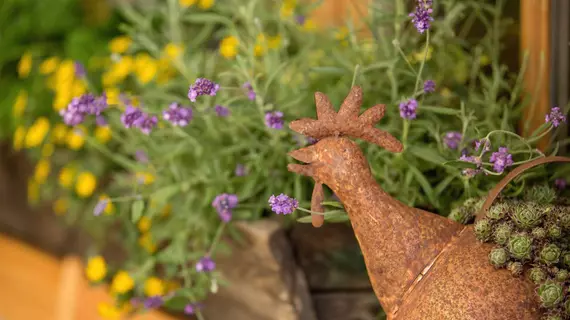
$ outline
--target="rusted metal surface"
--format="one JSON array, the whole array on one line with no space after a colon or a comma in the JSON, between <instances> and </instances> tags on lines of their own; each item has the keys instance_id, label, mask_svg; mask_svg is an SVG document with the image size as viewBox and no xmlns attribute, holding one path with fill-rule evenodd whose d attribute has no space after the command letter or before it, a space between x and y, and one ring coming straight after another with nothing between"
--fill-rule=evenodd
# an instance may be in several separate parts
<instances>
[{"instance_id":1,"label":"rusted metal surface","mask_svg":"<svg viewBox=\"0 0 570 320\"><path fill-rule=\"evenodd\" d=\"M361 248L373 288L389 319L420 320L463 320L538 319L540 315L539 306L531 283L514 277L505 270L496 270L487 262L490 245L480 243L474 236L471 228L432 213L409 207L393 198L380 188L372 176L368 163L358 145L347 137L364 139L394 152L402 151L402 144L388 133L373 127L374 123L380 120L384 113L384 105L374 106L358 116L362 100L362 89L354 86L337 113L324 93L316 93L317 119L303 119L292 122L290 126L294 131L320 140L316 144L291 152L292 157L307 164L291 164L287 167L293 172L312 177L317 185L314 196L320 197L321 184L325 184L331 188L343 203L351 221L356 237ZM313 201L311 206L322 213L322 208Z\"/></svg>"}]
</instances>

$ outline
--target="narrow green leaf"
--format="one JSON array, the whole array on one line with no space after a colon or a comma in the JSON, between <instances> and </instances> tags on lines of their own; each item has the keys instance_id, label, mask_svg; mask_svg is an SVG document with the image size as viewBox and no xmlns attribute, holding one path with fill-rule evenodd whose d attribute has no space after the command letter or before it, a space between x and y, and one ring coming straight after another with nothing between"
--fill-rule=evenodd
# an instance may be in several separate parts
<instances>
[{"instance_id":1,"label":"narrow green leaf","mask_svg":"<svg viewBox=\"0 0 570 320\"><path fill-rule=\"evenodd\" d=\"M209 24L216 23L227 25L226 26L230 27L233 25L233 21L224 16L212 13L202 13L202 12L198 14L191 14L183 18L183 22L184 21L192 23Z\"/></svg>"},{"instance_id":2,"label":"narrow green leaf","mask_svg":"<svg viewBox=\"0 0 570 320\"><path fill-rule=\"evenodd\" d=\"M346 70L341 68L335 67L313 67L308 70L310 71L322 74L329 74L338 75L342 75L346 73Z\"/></svg>"},{"instance_id":3,"label":"narrow green leaf","mask_svg":"<svg viewBox=\"0 0 570 320\"><path fill-rule=\"evenodd\" d=\"M409 146L406 151L412 154L416 157L434 164L439 165L443 165L448 161L444 158L434 149L429 147L419 146Z\"/></svg>"},{"instance_id":4,"label":"narrow green leaf","mask_svg":"<svg viewBox=\"0 0 570 320\"><path fill-rule=\"evenodd\" d=\"M131 208L131 220L135 223L139 221L139 220L142 216L144 208L144 201L141 199L134 201Z\"/></svg>"},{"instance_id":5,"label":"narrow green leaf","mask_svg":"<svg viewBox=\"0 0 570 320\"><path fill-rule=\"evenodd\" d=\"M337 208L344 209L344 207L341 202L335 201L323 201L321 204L325 206L329 206Z\"/></svg>"},{"instance_id":6,"label":"narrow green leaf","mask_svg":"<svg viewBox=\"0 0 570 320\"><path fill-rule=\"evenodd\" d=\"M430 183L429 182L421 172L414 166L410 166L409 169L414 174L415 178L415 179L420 185L424 191L426 195L432 204L433 204L437 207L439 202L435 195Z\"/></svg>"},{"instance_id":7,"label":"narrow green leaf","mask_svg":"<svg viewBox=\"0 0 570 320\"><path fill-rule=\"evenodd\" d=\"M432 112L437 114L452 115L459 115L460 111L456 109L442 107L428 106L422 106L418 109L422 112L426 111L427 112Z\"/></svg>"},{"instance_id":8,"label":"narrow green leaf","mask_svg":"<svg viewBox=\"0 0 570 320\"><path fill-rule=\"evenodd\" d=\"M162 188L157 191L153 194L151 196L152 201L156 204L160 206L165 205L170 198L176 194L181 191L181 185L179 184L175 184L177 185L173 185Z\"/></svg>"}]
</instances>

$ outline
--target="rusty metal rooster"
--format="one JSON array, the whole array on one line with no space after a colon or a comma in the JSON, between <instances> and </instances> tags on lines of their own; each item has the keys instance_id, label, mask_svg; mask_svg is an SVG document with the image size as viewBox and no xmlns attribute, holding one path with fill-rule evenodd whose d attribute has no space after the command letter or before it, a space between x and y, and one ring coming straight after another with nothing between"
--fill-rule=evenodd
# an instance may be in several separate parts
<instances>
[{"instance_id":1,"label":"rusty metal rooster","mask_svg":"<svg viewBox=\"0 0 570 320\"><path fill-rule=\"evenodd\" d=\"M367 161L359 147L350 137L362 139L382 147L392 152L402 152L403 145L390 134L373 126L384 117L385 105L376 105L359 114L362 101L362 89L354 86L336 113L326 94L315 92L317 119L302 119L291 122L290 129L318 140L316 144L293 151L288 155L306 164L289 164L289 171L311 177L315 182L311 204L313 212L323 212L323 183L331 188L345 207L364 257L370 279L376 295L390 320L535 320L541 317L540 307L535 297L534 286L529 281L514 277L507 270L497 270L488 263L488 255L492 245L479 242L475 237L471 226L465 226L438 215L408 206L393 198L379 187L372 175ZM324 216L314 214L312 218L313 226L318 227L324 223Z\"/></svg>"}]
</instances>

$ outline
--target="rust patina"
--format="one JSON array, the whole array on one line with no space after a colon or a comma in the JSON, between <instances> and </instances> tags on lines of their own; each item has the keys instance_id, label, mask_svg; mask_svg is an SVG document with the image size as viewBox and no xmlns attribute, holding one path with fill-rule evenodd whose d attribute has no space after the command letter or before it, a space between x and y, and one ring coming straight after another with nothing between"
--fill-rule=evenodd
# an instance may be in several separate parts
<instances>
[{"instance_id":1,"label":"rust patina","mask_svg":"<svg viewBox=\"0 0 570 320\"><path fill-rule=\"evenodd\" d=\"M497 270L488 263L488 254L492 245L477 241L470 226L465 226L435 214L407 206L393 198L380 188L372 175L367 161L357 144L347 137L362 139L382 147L392 152L401 152L404 148L399 141L388 133L373 126L384 116L385 105L376 105L361 113L362 89L354 86L336 113L326 94L315 93L317 119L301 119L290 123L291 130L319 140L316 144L290 152L290 156L306 164L289 164L288 169L293 172L311 177L316 181L311 204L314 212L322 212L323 184L331 188L343 204L348 214L363 254L372 286L389 319L396 320L501 320L506 319L529 320L539 319L541 314L532 283L512 276L506 269ZM323 216L315 214L312 219L313 225L319 227L324 223Z\"/></svg>"}]
</instances>

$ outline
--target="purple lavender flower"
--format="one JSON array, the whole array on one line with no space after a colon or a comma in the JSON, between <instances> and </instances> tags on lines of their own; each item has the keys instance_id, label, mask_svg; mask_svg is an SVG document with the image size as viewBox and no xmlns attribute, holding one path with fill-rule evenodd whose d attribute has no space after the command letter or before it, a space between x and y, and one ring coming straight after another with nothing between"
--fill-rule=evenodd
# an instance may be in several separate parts
<instances>
[{"instance_id":1,"label":"purple lavender flower","mask_svg":"<svg viewBox=\"0 0 570 320\"><path fill-rule=\"evenodd\" d=\"M184 309L184 313L187 315L194 315L200 308L201 307L200 304L194 303L189 303L191 304L187 304Z\"/></svg>"},{"instance_id":2,"label":"purple lavender flower","mask_svg":"<svg viewBox=\"0 0 570 320\"><path fill-rule=\"evenodd\" d=\"M484 138L483 139L477 140L474 141L475 147L475 151L479 151L480 148L483 147L483 153L491 150L491 144L489 140Z\"/></svg>"},{"instance_id":3,"label":"purple lavender flower","mask_svg":"<svg viewBox=\"0 0 570 320\"><path fill-rule=\"evenodd\" d=\"M465 154L464 154L460 156L459 160L462 161L471 163L476 164L478 168L482 165L482 162L480 157L473 156L469 156Z\"/></svg>"},{"instance_id":4,"label":"purple lavender flower","mask_svg":"<svg viewBox=\"0 0 570 320\"><path fill-rule=\"evenodd\" d=\"M551 122L553 127L558 127L561 123L565 123L567 119L565 115L562 113L560 108L558 107L553 107L550 113L545 116L545 122Z\"/></svg>"},{"instance_id":5,"label":"purple lavender flower","mask_svg":"<svg viewBox=\"0 0 570 320\"><path fill-rule=\"evenodd\" d=\"M145 164L149 162L148 156L145 151L141 150L137 150L135 153L135 159L139 162Z\"/></svg>"},{"instance_id":6,"label":"purple lavender flower","mask_svg":"<svg viewBox=\"0 0 570 320\"><path fill-rule=\"evenodd\" d=\"M417 110L418 104L417 100L413 99L409 99L409 100L402 102L399 104L400 116L404 119L409 119L407 120L415 119L417 115Z\"/></svg>"},{"instance_id":7,"label":"purple lavender flower","mask_svg":"<svg viewBox=\"0 0 570 320\"><path fill-rule=\"evenodd\" d=\"M432 92L436 91L435 90L436 83L432 80L427 80L424 82L424 86L423 89L425 93Z\"/></svg>"},{"instance_id":8,"label":"purple lavender flower","mask_svg":"<svg viewBox=\"0 0 570 320\"><path fill-rule=\"evenodd\" d=\"M235 175L238 176L243 176L247 175L247 168L242 164L237 164L235 170Z\"/></svg>"},{"instance_id":9,"label":"purple lavender flower","mask_svg":"<svg viewBox=\"0 0 570 320\"><path fill-rule=\"evenodd\" d=\"M508 149L505 147L500 147L498 152L494 152L491 156L489 162L493 163L494 164L493 168L497 173L501 173L504 172L505 168L509 166L513 165L514 161L512 159L512 155L508 153Z\"/></svg>"},{"instance_id":10,"label":"purple lavender flower","mask_svg":"<svg viewBox=\"0 0 570 320\"><path fill-rule=\"evenodd\" d=\"M470 178L473 177L478 174L482 172L482 170L481 169L477 169L467 168L462 171L462 174Z\"/></svg>"},{"instance_id":11,"label":"purple lavender flower","mask_svg":"<svg viewBox=\"0 0 570 320\"><path fill-rule=\"evenodd\" d=\"M306 17L303 15L296 15L295 18L296 23L300 25L304 25L306 20Z\"/></svg>"},{"instance_id":12,"label":"purple lavender flower","mask_svg":"<svg viewBox=\"0 0 570 320\"><path fill-rule=\"evenodd\" d=\"M256 98L256 94L250 82L246 82L243 86L243 88L247 90L248 99L252 101L254 101Z\"/></svg>"},{"instance_id":13,"label":"purple lavender flower","mask_svg":"<svg viewBox=\"0 0 570 320\"><path fill-rule=\"evenodd\" d=\"M153 296L144 300L144 308L147 309L153 309L158 308L162 306L164 302L163 298L160 296Z\"/></svg>"},{"instance_id":14,"label":"purple lavender flower","mask_svg":"<svg viewBox=\"0 0 570 320\"><path fill-rule=\"evenodd\" d=\"M215 262L208 256L204 256L197 262L195 267L197 272L210 272L214 270L216 266Z\"/></svg>"},{"instance_id":15,"label":"purple lavender flower","mask_svg":"<svg viewBox=\"0 0 570 320\"><path fill-rule=\"evenodd\" d=\"M284 125L283 114L283 113L279 111L275 111L273 112L267 112L265 115L265 122L266 126L272 129L278 129L278 130L282 129Z\"/></svg>"},{"instance_id":16,"label":"purple lavender flower","mask_svg":"<svg viewBox=\"0 0 570 320\"><path fill-rule=\"evenodd\" d=\"M100 199L96 205L93 210L93 215L95 216L99 216L105 209L106 208L109 201L108 199Z\"/></svg>"},{"instance_id":17,"label":"purple lavender flower","mask_svg":"<svg viewBox=\"0 0 570 320\"><path fill-rule=\"evenodd\" d=\"M197 97L204 95L215 96L220 87L219 84L217 84L208 79L204 78L198 78L193 85L189 86L188 97L190 101L195 102Z\"/></svg>"},{"instance_id":18,"label":"purple lavender flower","mask_svg":"<svg viewBox=\"0 0 570 320\"><path fill-rule=\"evenodd\" d=\"M306 141L307 145L312 145L318 142L318 139L317 139L310 137L306 137Z\"/></svg>"},{"instance_id":19,"label":"purple lavender flower","mask_svg":"<svg viewBox=\"0 0 570 320\"><path fill-rule=\"evenodd\" d=\"M143 111L138 108L134 107L130 105L127 105L126 108L125 112L121 115L121 121L125 127L126 128L130 128L137 125L136 124L142 116L143 118Z\"/></svg>"},{"instance_id":20,"label":"purple lavender flower","mask_svg":"<svg viewBox=\"0 0 570 320\"><path fill-rule=\"evenodd\" d=\"M96 119L95 121L98 127L99 126L107 126L108 124L107 120L102 115L98 115L97 117L96 115Z\"/></svg>"},{"instance_id":21,"label":"purple lavender flower","mask_svg":"<svg viewBox=\"0 0 570 320\"><path fill-rule=\"evenodd\" d=\"M182 127L187 126L193 117L193 110L189 107L184 107L177 103L171 103L167 109L163 111L163 119L164 119L170 122L175 126L179 126Z\"/></svg>"},{"instance_id":22,"label":"purple lavender flower","mask_svg":"<svg viewBox=\"0 0 570 320\"><path fill-rule=\"evenodd\" d=\"M219 117L226 117L230 115L230 111L229 109L225 107L220 105L216 105L214 108L214 110Z\"/></svg>"},{"instance_id":23,"label":"purple lavender flower","mask_svg":"<svg viewBox=\"0 0 570 320\"><path fill-rule=\"evenodd\" d=\"M81 63L78 61L74 61L74 65L75 75L77 78L83 78L86 76L86 72L85 68L82 63Z\"/></svg>"},{"instance_id":24,"label":"purple lavender flower","mask_svg":"<svg viewBox=\"0 0 570 320\"><path fill-rule=\"evenodd\" d=\"M431 15L433 11L431 7L432 3L432 0L415 0L417 1L415 9L415 12L409 14L410 17L412 17L412 22L415 26L419 33L423 33L430 28L430 23L434 20Z\"/></svg>"},{"instance_id":25,"label":"purple lavender flower","mask_svg":"<svg viewBox=\"0 0 570 320\"><path fill-rule=\"evenodd\" d=\"M272 195L268 201L271 207L272 211L278 214L283 214L285 215L293 213L298 206L298 200L290 197L282 193L278 196Z\"/></svg>"},{"instance_id":26,"label":"purple lavender flower","mask_svg":"<svg viewBox=\"0 0 570 320\"><path fill-rule=\"evenodd\" d=\"M223 222L230 222L232 215L232 209L236 207L238 203L238 199L237 195L233 194L228 194L224 193L216 196L212 203L212 205L217 211L220 218Z\"/></svg>"},{"instance_id":27,"label":"purple lavender flower","mask_svg":"<svg viewBox=\"0 0 570 320\"><path fill-rule=\"evenodd\" d=\"M105 93L101 97L96 97L91 94L85 94L81 96L73 98L66 108L60 111L60 114L63 118L64 123L68 125L73 126L80 124L84 121L87 115L91 115L98 116L107 108L107 101Z\"/></svg>"},{"instance_id":28,"label":"purple lavender flower","mask_svg":"<svg viewBox=\"0 0 570 320\"><path fill-rule=\"evenodd\" d=\"M143 134L148 135L149 135L152 130L152 129L156 127L158 123L158 120L156 116L151 115L144 113L143 114L143 115L136 120L135 125L135 126L139 128Z\"/></svg>"},{"instance_id":29,"label":"purple lavender flower","mask_svg":"<svg viewBox=\"0 0 570 320\"><path fill-rule=\"evenodd\" d=\"M460 132L454 131L450 131L445 134L444 138L444 142L447 147L454 150L458 148L460 143L462 139L462 136Z\"/></svg>"},{"instance_id":30,"label":"purple lavender flower","mask_svg":"<svg viewBox=\"0 0 570 320\"><path fill-rule=\"evenodd\" d=\"M557 178L554 183L555 187L559 190L561 190L565 189L567 185L567 181L563 178Z\"/></svg>"}]
</instances>

